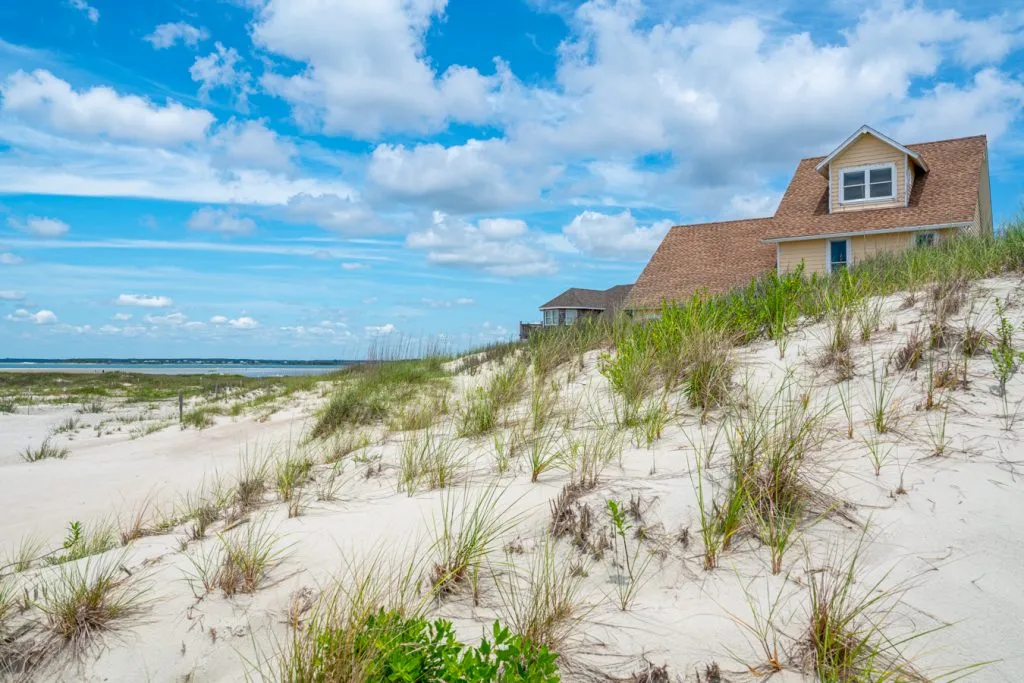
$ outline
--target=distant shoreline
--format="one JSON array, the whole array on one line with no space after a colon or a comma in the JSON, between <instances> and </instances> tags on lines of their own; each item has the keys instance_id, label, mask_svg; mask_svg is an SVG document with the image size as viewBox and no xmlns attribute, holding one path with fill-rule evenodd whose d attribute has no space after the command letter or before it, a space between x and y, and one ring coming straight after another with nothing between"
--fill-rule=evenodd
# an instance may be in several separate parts
<instances>
[{"instance_id":1,"label":"distant shoreline","mask_svg":"<svg viewBox=\"0 0 1024 683\"><path fill-rule=\"evenodd\" d=\"M113 359L89 360L1 359L0 364L0 373L37 374L95 374L120 372L162 375L204 375L270 377L329 374L358 363L357 361L281 361L222 359L170 359L118 360Z\"/></svg>"}]
</instances>

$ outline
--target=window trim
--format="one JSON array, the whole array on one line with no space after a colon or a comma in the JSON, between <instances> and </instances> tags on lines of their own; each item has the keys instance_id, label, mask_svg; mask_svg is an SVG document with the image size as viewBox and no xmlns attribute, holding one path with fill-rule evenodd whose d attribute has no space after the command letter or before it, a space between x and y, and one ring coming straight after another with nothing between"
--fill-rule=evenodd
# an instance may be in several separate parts
<instances>
[{"instance_id":1,"label":"window trim","mask_svg":"<svg viewBox=\"0 0 1024 683\"><path fill-rule=\"evenodd\" d=\"M840 239L825 239L825 270L826 274L832 274L831 245L834 242L844 242L846 245L846 261L845 266L848 270L853 264L852 241L850 238L842 238Z\"/></svg>"},{"instance_id":2,"label":"window trim","mask_svg":"<svg viewBox=\"0 0 1024 683\"><path fill-rule=\"evenodd\" d=\"M853 167L848 167L840 169L839 187L840 205L898 201L896 164L892 162L880 164L872 164ZM890 183L891 195L884 197L870 197L870 171L889 168L891 172L891 179ZM864 171L865 177L864 187L865 197L860 199L845 199L845 174Z\"/></svg>"}]
</instances>

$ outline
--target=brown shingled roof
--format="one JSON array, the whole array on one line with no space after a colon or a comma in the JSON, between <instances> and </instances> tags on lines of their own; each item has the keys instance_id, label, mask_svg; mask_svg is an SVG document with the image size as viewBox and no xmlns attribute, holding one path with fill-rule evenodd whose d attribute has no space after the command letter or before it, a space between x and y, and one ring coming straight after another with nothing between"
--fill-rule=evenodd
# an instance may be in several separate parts
<instances>
[{"instance_id":1,"label":"brown shingled roof","mask_svg":"<svg viewBox=\"0 0 1024 683\"><path fill-rule=\"evenodd\" d=\"M598 290L579 288L571 288L560 294L548 302L540 306L540 310L549 309L587 309L604 311L609 310L613 311L619 308L630 292L632 285L618 285L605 290Z\"/></svg>"},{"instance_id":2,"label":"brown shingled roof","mask_svg":"<svg viewBox=\"0 0 1024 683\"><path fill-rule=\"evenodd\" d=\"M815 167L824 157L802 159L774 216L772 229L764 238L772 239L816 236L967 222L973 220L977 201L981 164L985 162L987 146L985 135L944 141L907 145L927 162L930 171L916 176L907 207L828 213L828 180L815 171Z\"/></svg>"},{"instance_id":3,"label":"brown shingled roof","mask_svg":"<svg viewBox=\"0 0 1024 683\"><path fill-rule=\"evenodd\" d=\"M775 247L760 242L771 230L772 218L751 219L673 227L666 236L633 287L627 307L635 309L656 308L664 301L678 301L699 290L706 290L711 293L719 293L747 283L750 279L775 267Z\"/></svg>"}]
</instances>

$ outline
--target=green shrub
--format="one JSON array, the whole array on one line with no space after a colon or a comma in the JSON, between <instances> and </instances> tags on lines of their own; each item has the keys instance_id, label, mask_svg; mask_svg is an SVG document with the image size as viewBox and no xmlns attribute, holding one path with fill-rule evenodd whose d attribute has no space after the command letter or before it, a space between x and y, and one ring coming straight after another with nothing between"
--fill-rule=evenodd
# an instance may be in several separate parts
<instances>
[{"instance_id":1,"label":"green shrub","mask_svg":"<svg viewBox=\"0 0 1024 683\"><path fill-rule=\"evenodd\" d=\"M441 618L431 621L421 618L407 617L397 612L381 610L367 618L355 634L329 631L319 634L311 661L303 662L301 672L289 672L285 680L300 683L307 681L389 681L414 683L420 681L458 681L468 683L499 681L510 683L553 683L559 680L556 663L557 655L514 634L496 620L490 638L484 637L477 648L464 645L456 639L452 623ZM362 663L358 671L339 670L334 661L340 654L345 660Z\"/></svg>"}]
</instances>

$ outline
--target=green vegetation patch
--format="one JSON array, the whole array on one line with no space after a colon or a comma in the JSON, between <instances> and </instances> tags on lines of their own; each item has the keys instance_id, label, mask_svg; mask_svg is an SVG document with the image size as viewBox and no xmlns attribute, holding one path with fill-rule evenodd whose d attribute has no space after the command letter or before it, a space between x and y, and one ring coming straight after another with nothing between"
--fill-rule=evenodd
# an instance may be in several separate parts
<instances>
[{"instance_id":1,"label":"green vegetation patch","mask_svg":"<svg viewBox=\"0 0 1024 683\"><path fill-rule=\"evenodd\" d=\"M354 366L343 375L340 384L321 413L312 431L312 438L326 438L346 425L360 425L369 424L385 419L396 409L402 408L429 387L447 380L448 373L443 368L444 360L440 357L431 357L427 359L390 361Z\"/></svg>"},{"instance_id":2,"label":"green vegetation patch","mask_svg":"<svg viewBox=\"0 0 1024 683\"><path fill-rule=\"evenodd\" d=\"M469 683L500 681L510 683L552 683L560 681L556 664L558 655L511 632L497 621L493 624L491 636L482 638L479 647L467 646L457 640L451 622L443 619L430 620L404 616L397 612L381 610L367 618L358 631L326 630L315 635L314 647L300 659L293 659L283 679L292 683L311 681L458 681Z\"/></svg>"}]
</instances>

